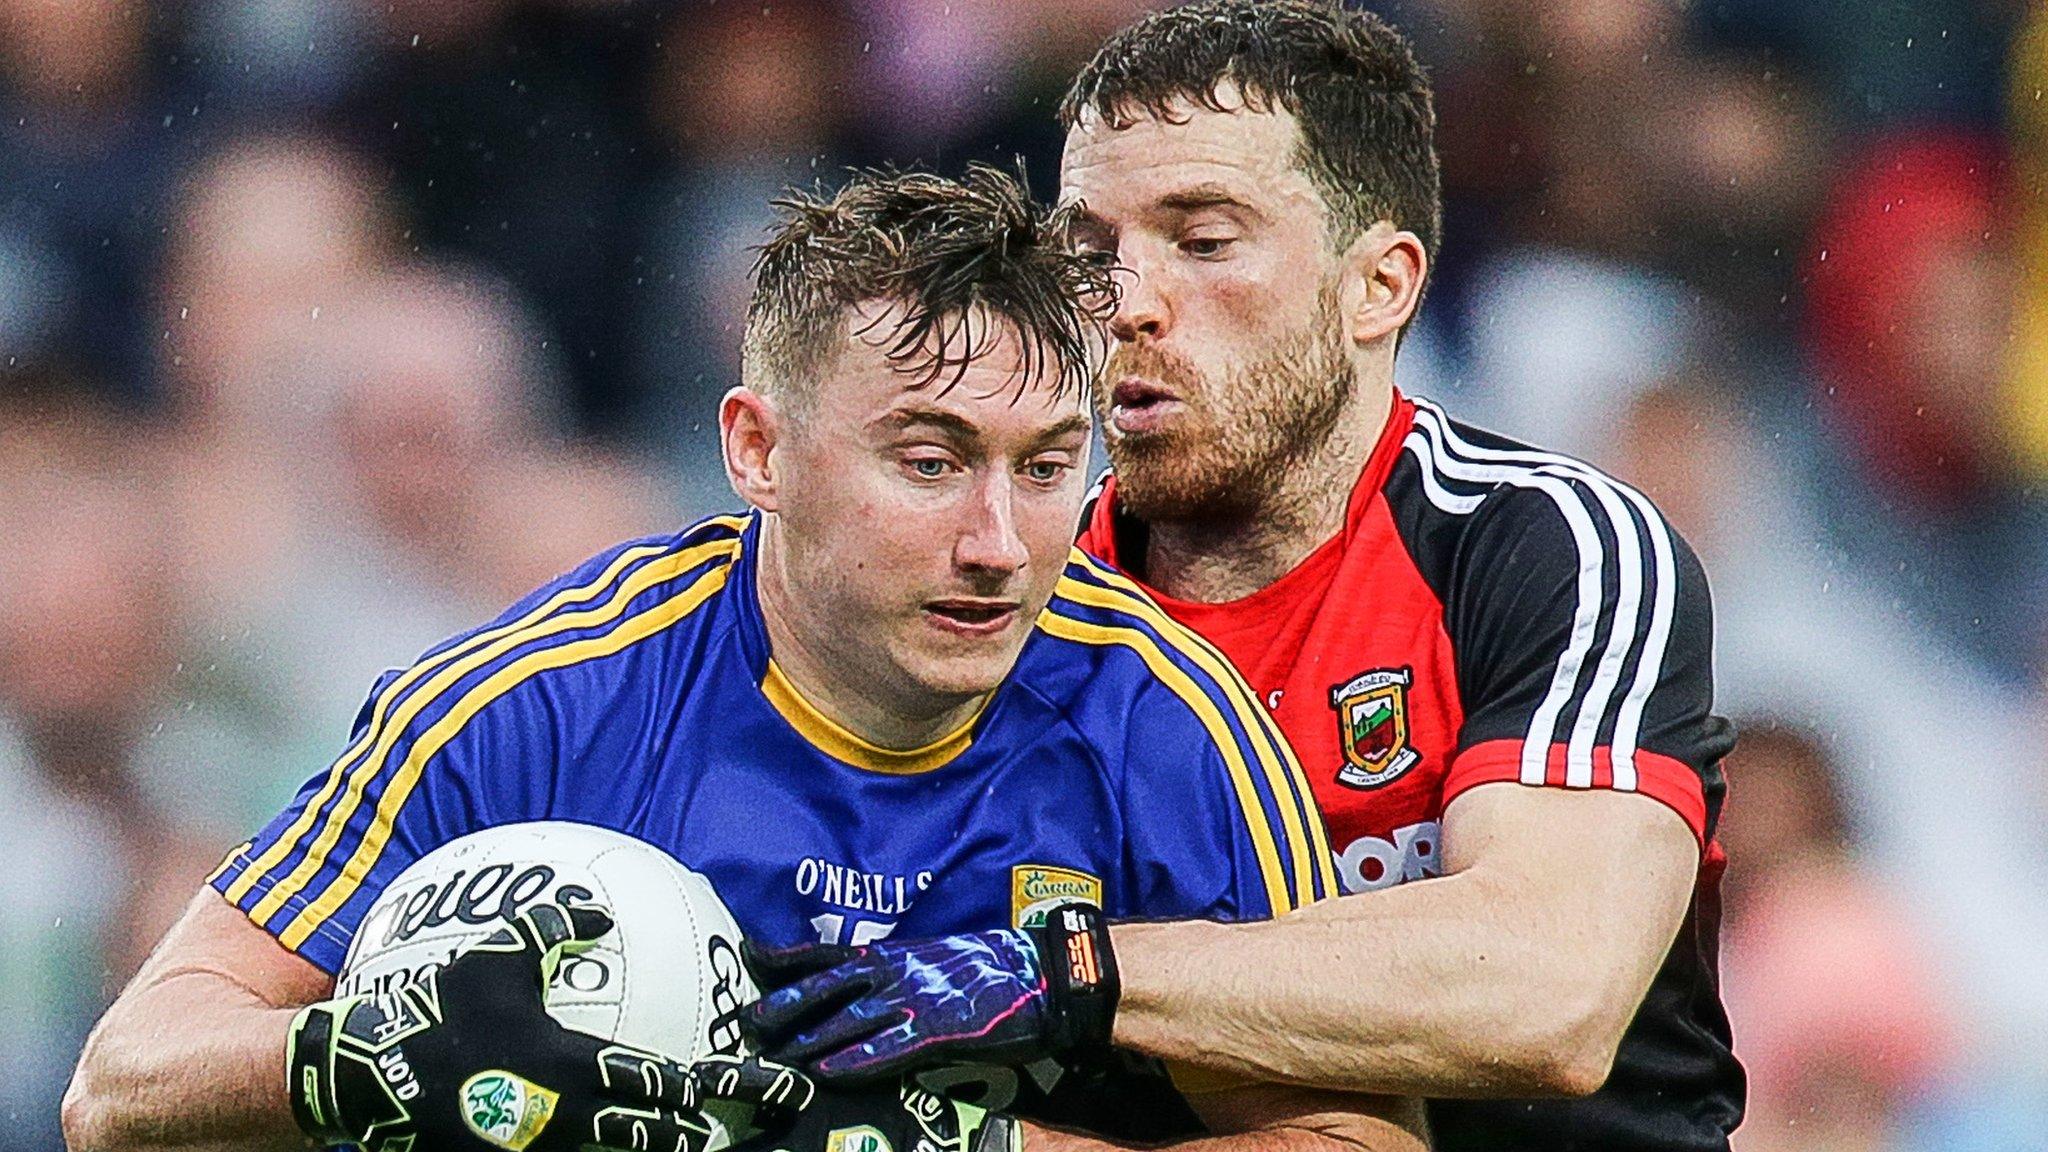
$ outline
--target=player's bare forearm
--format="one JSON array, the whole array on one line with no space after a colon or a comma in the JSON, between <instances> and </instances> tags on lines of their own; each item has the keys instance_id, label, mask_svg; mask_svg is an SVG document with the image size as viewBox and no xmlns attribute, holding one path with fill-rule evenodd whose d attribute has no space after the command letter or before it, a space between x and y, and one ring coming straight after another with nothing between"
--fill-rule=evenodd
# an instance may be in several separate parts
<instances>
[{"instance_id":1,"label":"player's bare forearm","mask_svg":"<svg viewBox=\"0 0 2048 1152\"><path fill-rule=\"evenodd\" d=\"M1478 879L1462 876L1329 902L1265 925L1221 925L1204 922L1119 925L1113 936L1124 985L1114 1033L1118 1044L1164 1058L1250 1079L1445 1096L1523 1096L1545 1092L1539 1077L1511 1052L1545 1046L1549 1027L1514 1010L1528 998L1517 989L1533 984L1538 948L1498 922L1497 900Z\"/></svg>"},{"instance_id":2,"label":"player's bare forearm","mask_svg":"<svg viewBox=\"0 0 2048 1152\"><path fill-rule=\"evenodd\" d=\"M308 1145L292 1119L284 1082L286 1037L297 1008L328 994L328 982L317 969L280 949L210 891L203 891L94 1029L62 1105L64 1129L71 1152L300 1149Z\"/></svg>"},{"instance_id":3,"label":"player's bare forearm","mask_svg":"<svg viewBox=\"0 0 2048 1152\"><path fill-rule=\"evenodd\" d=\"M1391 1152L1428 1149L1428 1143L1389 1125L1385 1141L1339 1137L1317 1131L1284 1127L1224 1136L1206 1137L1165 1146L1121 1144L1095 1137L1025 1124L1023 1152L1129 1152L1133 1149L1167 1147L1176 1152Z\"/></svg>"},{"instance_id":4,"label":"player's bare forearm","mask_svg":"<svg viewBox=\"0 0 2048 1152\"><path fill-rule=\"evenodd\" d=\"M1606 1079L1613 1055L1681 921L1697 868L1697 846L1678 816L1645 797L1489 786L1466 793L1447 812L1444 837L1449 876L1329 901L1274 921L1234 926L1202 922L1119 925L1113 937L1124 983L1114 1036L1120 1045L1217 1072L1335 1089L1429 1097L1572 1095L1594 1091Z\"/></svg>"},{"instance_id":5,"label":"player's bare forearm","mask_svg":"<svg viewBox=\"0 0 2048 1152\"><path fill-rule=\"evenodd\" d=\"M221 1011L222 986L203 974L180 975L107 1018L88 1046L64 1103L64 1125L71 1152L141 1149L182 1150L301 1148L307 1144L292 1120L283 1089L285 1038L295 1012L269 1010Z\"/></svg>"},{"instance_id":6,"label":"player's bare forearm","mask_svg":"<svg viewBox=\"0 0 2048 1152\"><path fill-rule=\"evenodd\" d=\"M1190 1099L1214 1135L1167 1145L1175 1152L1426 1152L1429 1147L1421 1104L1416 1100L1344 1095L1275 1085L1248 1085L1242 1088ZM1140 1145L1120 1144L1095 1137L1025 1123L1023 1152L1125 1152Z\"/></svg>"}]
</instances>

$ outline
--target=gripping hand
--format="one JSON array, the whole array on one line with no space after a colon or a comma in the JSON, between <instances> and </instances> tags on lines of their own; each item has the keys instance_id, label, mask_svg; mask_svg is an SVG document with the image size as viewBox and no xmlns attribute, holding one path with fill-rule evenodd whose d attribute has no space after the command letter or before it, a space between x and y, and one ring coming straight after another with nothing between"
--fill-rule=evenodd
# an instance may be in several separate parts
<instances>
[{"instance_id":1,"label":"gripping hand","mask_svg":"<svg viewBox=\"0 0 2048 1152\"><path fill-rule=\"evenodd\" d=\"M544 1011L546 986L564 953L583 950L611 928L610 917L595 909L539 904L429 977L389 995L348 997L311 1005L294 1018L288 1045L288 1093L301 1130L323 1144L354 1143L369 1152L405 1152L409 1149L569 1152L591 1145L606 1149L701 1152L718 1126L702 1109L712 1101L756 1106L758 1123L785 1124L809 1102L814 1088L800 1072L755 1060L716 1056L692 1066L563 1027Z\"/></svg>"},{"instance_id":2,"label":"gripping hand","mask_svg":"<svg viewBox=\"0 0 2048 1152\"><path fill-rule=\"evenodd\" d=\"M826 1080L870 1082L941 1062L1019 1064L1109 1045L1119 984L1106 923L1093 905L1069 904L1053 908L1042 925L950 936L922 942L886 941L869 946L808 945L779 950L743 945L743 955L764 995L743 1014L743 1024L767 1053L779 1060L806 1065Z\"/></svg>"},{"instance_id":3,"label":"gripping hand","mask_svg":"<svg viewBox=\"0 0 2048 1152\"><path fill-rule=\"evenodd\" d=\"M932 1093L904 1080L893 1086L868 1090L819 1088L811 1105L785 1130L750 1141L733 1152L1021 1152L1021 1132L1012 1118Z\"/></svg>"}]
</instances>

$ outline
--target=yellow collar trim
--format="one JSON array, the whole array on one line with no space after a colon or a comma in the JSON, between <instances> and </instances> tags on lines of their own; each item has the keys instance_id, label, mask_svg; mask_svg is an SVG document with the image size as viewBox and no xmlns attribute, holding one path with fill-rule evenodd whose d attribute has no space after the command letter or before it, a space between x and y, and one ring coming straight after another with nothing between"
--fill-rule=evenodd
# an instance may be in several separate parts
<instances>
[{"instance_id":1,"label":"yellow collar trim","mask_svg":"<svg viewBox=\"0 0 2048 1152\"><path fill-rule=\"evenodd\" d=\"M973 730L987 704L986 700L957 730L922 748L904 751L890 750L866 741L817 710L786 677L777 663L771 659L760 688L770 704L798 733L821 752L856 768L892 775L909 775L929 772L943 767L971 746Z\"/></svg>"}]
</instances>

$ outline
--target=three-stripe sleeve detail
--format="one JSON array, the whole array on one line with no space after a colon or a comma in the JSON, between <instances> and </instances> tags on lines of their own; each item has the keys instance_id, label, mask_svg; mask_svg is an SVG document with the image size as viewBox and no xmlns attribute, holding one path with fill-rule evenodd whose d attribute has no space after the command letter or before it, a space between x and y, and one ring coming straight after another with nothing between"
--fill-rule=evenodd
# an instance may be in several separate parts
<instances>
[{"instance_id":1,"label":"three-stripe sleeve detail","mask_svg":"<svg viewBox=\"0 0 2048 1152\"><path fill-rule=\"evenodd\" d=\"M465 691L449 710L411 743L403 759L389 771L390 779L354 852L319 895L306 904L279 935L280 943L295 949L353 896L377 862L395 827L396 819L433 756L448 744L477 713L500 697L538 674L613 655L683 620L725 585L740 542L732 540L699 547L722 550L723 561L699 573L682 589L601 633L525 652ZM630 595L613 601L623 607Z\"/></svg>"},{"instance_id":2,"label":"three-stripe sleeve detail","mask_svg":"<svg viewBox=\"0 0 2048 1152\"><path fill-rule=\"evenodd\" d=\"M296 898L327 865L337 844L343 841L372 784L386 771L392 750L413 723L460 684L514 652L537 643L559 642L565 634L604 626L623 614L636 596L699 565L734 554L743 520L713 517L679 540L622 549L592 578L559 590L517 618L478 632L429 655L386 685L372 702L362 734L333 764L320 787L285 830L242 868L223 891L229 901L241 905L260 884L269 886L247 912L256 923L263 924ZM298 853L297 864L281 878L277 872Z\"/></svg>"},{"instance_id":3,"label":"three-stripe sleeve detail","mask_svg":"<svg viewBox=\"0 0 2048 1152\"><path fill-rule=\"evenodd\" d=\"M1536 450L1489 448L1465 439L1440 408L1418 400L1414 425L1403 444L1420 461L1424 496L1441 511L1462 516L1476 512L1489 492L1502 485L1538 490L1551 500L1566 524L1577 556L1572 625L1543 696L1521 741L1520 778L1528 784L1545 784L1553 744L1564 744L1564 784L1570 788L1596 784L1595 754L1604 732L1610 750L1612 787L1631 792L1639 785L1636 758L1644 708L1664 669L1677 595L1676 549L1664 520L1643 494L1570 457Z\"/></svg>"}]
</instances>

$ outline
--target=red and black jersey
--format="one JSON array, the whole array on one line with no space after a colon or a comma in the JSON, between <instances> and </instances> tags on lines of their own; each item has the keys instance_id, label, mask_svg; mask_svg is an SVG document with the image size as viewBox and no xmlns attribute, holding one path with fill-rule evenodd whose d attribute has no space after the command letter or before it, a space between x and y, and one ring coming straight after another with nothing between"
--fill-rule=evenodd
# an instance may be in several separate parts
<instances>
[{"instance_id":1,"label":"red and black jersey","mask_svg":"<svg viewBox=\"0 0 2048 1152\"><path fill-rule=\"evenodd\" d=\"M1430 1117L1438 1149L1722 1150L1741 1116L1744 1086L1719 998L1716 949L1721 852L1712 837L1725 787L1718 764L1733 743L1731 726L1712 714L1711 605L1699 561L1646 498L1585 464L1459 424L1434 405L1396 395L1389 423L1351 495L1344 529L1272 585L1230 604L1192 604L1147 588L1169 614L1217 643L1261 695L1295 748L1324 813L1344 890L1362 892L1441 873L1441 814L1459 793L1486 782L1641 792L1678 812L1704 846L1694 905L1620 1048L1610 1082L1581 1100L1431 1102ZM1081 546L1142 580L1146 526L1118 513L1113 476L1089 508Z\"/></svg>"}]
</instances>

